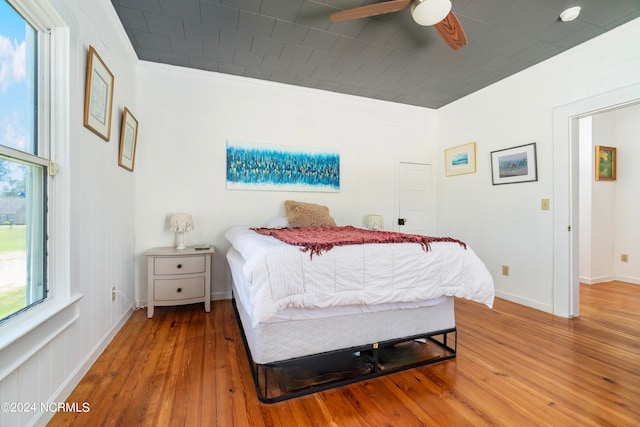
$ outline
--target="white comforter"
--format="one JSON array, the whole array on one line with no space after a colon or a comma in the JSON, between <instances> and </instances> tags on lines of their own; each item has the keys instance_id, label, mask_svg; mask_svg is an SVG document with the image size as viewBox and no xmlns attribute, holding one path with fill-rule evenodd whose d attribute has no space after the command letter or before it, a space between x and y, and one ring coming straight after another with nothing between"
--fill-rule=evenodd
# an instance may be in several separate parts
<instances>
[{"instance_id":1,"label":"white comforter","mask_svg":"<svg viewBox=\"0 0 640 427\"><path fill-rule=\"evenodd\" d=\"M372 305L386 303L426 300L443 296L454 296L468 299L492 306L494 298L493 280L485 265L468 246L466 250L457 243L444 242L430 243L431 250L426 253L418 243L367 244L338 246L311 259L308 252L302 252L299 247L284 243L273 237L261 235L245 227L235 227L224 235L245 260L244 273L251 284L249 311L255 325L272 317L280 310L289 307L316 307L321 308L362 304Z\"/></svg>"}]
</instances>

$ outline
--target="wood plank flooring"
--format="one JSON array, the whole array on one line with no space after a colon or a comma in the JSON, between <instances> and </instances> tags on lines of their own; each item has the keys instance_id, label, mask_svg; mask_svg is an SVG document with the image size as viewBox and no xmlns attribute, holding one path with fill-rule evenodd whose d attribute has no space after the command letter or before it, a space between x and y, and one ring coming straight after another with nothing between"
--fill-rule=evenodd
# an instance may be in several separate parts
<instances>
[{"instance_id":1,"label":"wood plank flooring","mask_svg":"<svg viewBox=\"0 0 640 427\"><path fill-rule=\"evenodd\" d=\"M49 426L414 426L640 426L640 285L611 282L581 286L581 317L574 319L560 318L499 299L493 309L463 300L456 300L456 317L458 329L458 354L456 359L414 369L271 405L262 404L257 399L241 339L230 301L214 301L211 313L205 313L201 304L157 308L153 319L146 319L146 311L135 312L66 401L91 404L89 413L57 413Z\"/></svg>"}]
</instances>

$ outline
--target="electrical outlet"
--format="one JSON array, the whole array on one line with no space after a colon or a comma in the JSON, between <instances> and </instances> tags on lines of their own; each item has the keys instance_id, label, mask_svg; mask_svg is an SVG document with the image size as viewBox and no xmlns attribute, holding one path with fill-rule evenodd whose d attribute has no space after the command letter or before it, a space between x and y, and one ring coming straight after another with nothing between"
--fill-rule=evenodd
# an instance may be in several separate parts
<instances>
[{"instance_id":1,"label":"electrical outlet","mask_svg":"<svg viewBox=\"0 0 640 427\"><path fill-rule=\"evenodd\" d=\"M621 261L624 262L628 262L628 254L621 254Z\"/></svg>"},{"instance_id":2,"label":"electrical outlet","mask_svg":"<svg viewBox=\"0 0 640 427\"><path fill-rule=\"evenodd\" d=\"M116 295L116 288L114 285L112 288L111 297L112 301L115 301Z\"/></svg>"},{"instance_id":3,"label":"electrical outlet","mask_svg":"<svg viewBox=\"0 0 640 427\"><path fill-rule=\"evenodd\" d=\"M502 268L502 274L505 276L509 276L509 266L505 265L503 265Z\"/></svg>"}]
</instances>

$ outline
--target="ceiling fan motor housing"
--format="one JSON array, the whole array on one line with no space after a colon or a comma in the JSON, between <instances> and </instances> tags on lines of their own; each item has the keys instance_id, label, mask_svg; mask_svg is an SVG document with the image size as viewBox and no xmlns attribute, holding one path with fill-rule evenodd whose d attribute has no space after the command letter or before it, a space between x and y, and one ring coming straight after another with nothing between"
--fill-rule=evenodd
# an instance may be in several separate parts
<instances>
[{"instance_id":1,"label":"ceiling fan motor housing","mask_svg":"<svg viewBox=\"0 0 640 427\"><path fill-rule=\"evenodd\" d=\"M413 0L411 4L411 11L414 21L418 24L424 26L432 26L443 20L449 13L451 11L452 5L450 0Z\"/></svg>"}]
</instances>

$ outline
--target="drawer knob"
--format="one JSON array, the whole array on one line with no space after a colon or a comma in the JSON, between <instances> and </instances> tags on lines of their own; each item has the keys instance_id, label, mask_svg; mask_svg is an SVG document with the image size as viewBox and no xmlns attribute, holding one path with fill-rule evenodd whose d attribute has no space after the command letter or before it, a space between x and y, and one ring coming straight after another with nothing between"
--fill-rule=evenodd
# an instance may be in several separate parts
<instances>
[{"instance_id":1,"label":"drawer knob","mask_svg":"<svg viewBox=\"0 0 640 427\"><path fill-rule=\"evenodd\" d=\"M177 288L177 292L179 293L182 292L182 288Z\"/></svg>"},{"instance_id":2,"label":"drawer knob","mask_svg":"<svg viewBox=\"0 0 640 427\"><path fill-rule=\"evenodd\" d=\"M182 267L182 264L178 264L177 267L179 269L183 268Z\"/></svg>"}]
</instances>

